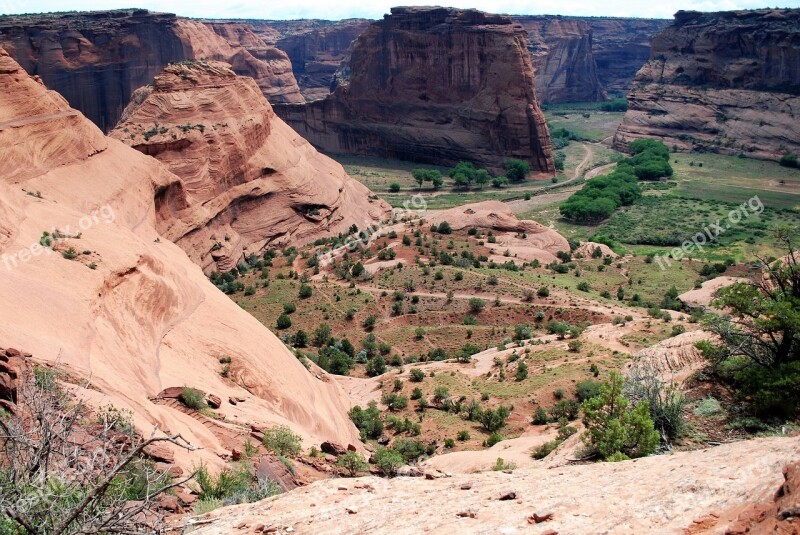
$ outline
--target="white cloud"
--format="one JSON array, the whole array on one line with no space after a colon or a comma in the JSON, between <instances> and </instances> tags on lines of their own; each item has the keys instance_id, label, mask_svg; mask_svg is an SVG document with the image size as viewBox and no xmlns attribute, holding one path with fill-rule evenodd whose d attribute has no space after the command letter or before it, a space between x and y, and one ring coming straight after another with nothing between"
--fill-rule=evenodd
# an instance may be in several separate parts
<instances>
[{"instance_id":1,"label":"white cloud","mask_svg":"<svg viewBox=\"0 0 800 535\"><path fill-rule=\"evenodd\" d=\"M216 0L195 0L179 4L171 0L72 0L66 3L62 0L0 0L0 13L14 13L80 10L98 10L124 8L133 5L155 11L176 12L180 15L194 17L276 19L305 18L336 19L354 17L379 18L394 6L405 2L376 2L372 0L340 0L335 2L315 0L295 0L291 2L266 2L254 0L234 0L226 3ZM594 0L574 0L558 4L550 0L452 0L445 5L457 7L471 7L490 12L521 14L552 14L598 16L625 16L670 18L679 9L710 11L766 7L761 2L749 0L677 0L673 2L644 2L640 0L607 0L601 3ZM800 0L783 0L784 7L800 7Z\"/></svg>"}]
</instances>

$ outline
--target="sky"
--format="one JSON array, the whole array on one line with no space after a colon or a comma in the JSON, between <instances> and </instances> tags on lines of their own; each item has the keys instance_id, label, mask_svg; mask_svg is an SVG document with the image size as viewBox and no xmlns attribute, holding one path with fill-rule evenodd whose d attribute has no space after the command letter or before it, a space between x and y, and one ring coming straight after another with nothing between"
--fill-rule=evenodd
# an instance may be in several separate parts
<instances>
[{"instance_id":1,"label":"sky","mask_svg":"<svg viewBox=\"0 0 800 535\"><path fill-rule=\"evenodd\" d=\"M190 17L213 18L293 19L301 18L335 19L350 18L380 18L395 5L416 5L402 0L385 2L380 0L293 0L282 2L254 0L71 0L0 0L0 14L83 10L101 10L138 7ZM766 0L675 0L671 1L623 0L572 0L568 2L555 2L551 0L456 0L435 4L466 8L474 8L493 13L526 14L552 14L590 16L619 16L669 18L678 10L712 11L759 8L774 4L765 4ZM800 7L800 0L782 0L781 7Z\"/></svg>"}]
</instances>

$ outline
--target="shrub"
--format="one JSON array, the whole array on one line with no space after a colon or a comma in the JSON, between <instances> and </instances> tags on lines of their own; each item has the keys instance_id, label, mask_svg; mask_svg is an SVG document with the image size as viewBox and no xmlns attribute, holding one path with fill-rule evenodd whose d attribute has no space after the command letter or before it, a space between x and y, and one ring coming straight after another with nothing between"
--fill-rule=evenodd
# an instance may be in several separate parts
<instances>
[{"instance_id":1,"label":"shrub","mask_svg":"<svg viewBox=\"0 0 800 535\"><path fill-rule=\"evenodd\" d=\"M276 327L280 330L289 329L292 325L292 321L289 315L283 312L278 318L276 322Z\"/></svg>"},{"instance_id":2,"label":"shrub","mask_svg":"<svg viewBox=\"0 0 800 535\"><path fill-rule=\"evenodd\" d=\"M373 377L384 374L386 370L386 365L384 357L379 355L368 361L366 368L366 372L368 376Z\"/></svg>"},{"instance_id":3,"label":"shrub","mask_svg":"<svg viewBox=\"0 0 800 535\"><path fill-rule=\"evenodd\" d=\"M187 407L198 411L207 407L204 395L201 391L188 387L184 387L178 399Z\"/></svg>"},{"instance_id":4,"label":"shrub","mask_svg":"<svg viewBox=\"0 0 800 535\"><path fill-rule=\"evenodd\" d=\"M570 340L568 344L568 347L569 351L574 352L580 352L583 343L578 340Z\"/></svg>"},{"instance_id":5,"label":"shrub","mask_svg":"<svg viewBox=\"0 0 800 535\"><path fill-rule=\"evenodd\" d=\"M484 442L484 446L489 448L500 442L504 440L504 437L497 432L492 432L487 438Z\"/></svg>"},{"instance_id":6,"label":"shrub","mask_svg":"<svg viewBox=\"0 0 800 535\"><path fill-rule=\"evenodd\" d=\"M294 335L293 340L293 345L298 348L303 348L307 347L308 343L308 336L306 332L302 330L298 330L296 334Z\"/></svg>"},{"instance_id":7,"label":"shrub","mask_svg":"<svg viewBox=\"0 0 800 535\"><path fill-rule=\"evenodd\" d=\"M444 221L438 225L436 233L437 232L440 234L448 235L452 233L452 229L450 225L447 221Z\"/></svg>"},{"instance_id":8,"label":"shrub","mask_svg":"<svg viewBox=\"0 0 800 535\"><path fill-rule=\"evenodd\" d=\"M372 315L371 315L364 319L363 326L365 330L370 331L374 328L377 322L377 320L376 316Z\"/></svg>"},{"instance_id":9,"label":"shrub","mask_svg":"<svg viewBox=\"0 0 800 535\"><path fill-rule=\"evenodd\" d=\"M457 437L459 441L466 441L470 439L470 435L469 431L465 430L462 430L458 432Z\"/></svg>"},{"instance_id":10,"label":"shrub","mask_svg":"<svg viewBox=\"0 0 800 535\"><path fill-rule=\"evenodd\" d=\"M296 311L296 307L295 303L291 302L289 303L284 303L283 307L284 313L288 314L292 314Z\"/></svg>"},{"instance_id":11,"label":"shrub","mask_svg":"<svg viewBox=\"0 0 800 535\"><path fill-rule=\"evenodd\" d=\"M373 439L377 439L382 435L384 428L384 424L380 417L380 412L375 401L371 401L368 405L367 410L357 405L350 410L349 415L355 426L359 429L362 440Z\"/></svg>"},{"instance_id":12,"label":"shrub","mask_svg":"<svg viewBox=\"0 0 800 535\"><path fill-rule=\"evenodd\" d=\"M517 367L515 378L518 383L524 380L528 377L528 366L524 362L520 361Z\"/></svg>"},{"instance_id":13,"label":"shrub","mask_svg":"<svg viewBox=\"0 0 800 535\"><path fill-rule=\"evenodd\" d=\"M541 286L537 291L537 295L540 297L544 298L549 296L549 291L548 287L544 286Z\"/></svg>"},{"instance_id":14,"label":"shrub","mask_svg":"<svg viewBox=\"0 0 800 535\"><path fill-rule=\"evenodd\" d=\"M398 182L394 182L389 184L389 191L392 193L396 193L400 191L401 190L401 186Z\"/></svg>"},{"instance_id":15,"label":"shrub","mask_svg":"<svg viewBox=\"0 0 800 535\"><path fill-rule=\"evenodd\" d=\"M787 154L782 157L779 162L781 166L792 168L796 168L799 167L798 163L798 159L797 155L792 153L793 154Z\"/></svg>"},{"instance_id":16,"label":"shrub","mask_svg":"<svg viewBox=\"0 0 800 535\"><path fill-rule=\"evenodd\" d=\"M421 369L417 368L412 368L410 371L410 376L409 378L411 382L421 382L424 380L425 374Z\"/></svg>"},{"instance_id":17,"label":"shrub","mask_svg":"<svg viewBox=\"0 0 800 535\"><path fill-rule=\"evenodd\" d=\"M446 438L444 442L444 444L445 448L450 449L454 448L455 446L455 440L452 438Z\"/></svg>"},{"instance_id":18,"label":"shrub","mask_svg":"<svg viewBox=\"0 0 800 535\"><path fill-rule=\"evenodd\" d=\"M350 477L354 477L360 472L364 472L368 470L368 465L361 454L354 451L348 451L337 459L337 466L344 468L346 470Z\"/></svg>"},{"instance_id":19,"label":"shrub","mask_svg":"<svg viewBox=\"0 0 800 535\"><path fill-rule=\"evenodd\" d=\"M394 476L397 472L405 463L402 455L396 451L383 447L379 447L374 456L376 466L382 473L388 477Z\"/></svg>"},{"instance_id":20,"label":"shrub","mask_svg":"<svg viewBox=\"0 0 800 535\"><path fill-rule=\"evenodd\" d=\"M277 426L267 430L264 434L262 442L265 447L277 455L284 456L296 456L300 454L301 450L301 440L300 436L294 433L286 426Z\"/></svg>"},{"instance_id":21,"label":"shrub","mask_svg":"<svg viewBox=\"0 0 800 535\"><path fill-rule=\"evenodd\" d=\"M574 399L563 399L550 408L550 413L552 420L557 421L563 418L569 421L575 420L578 416L580 408L580 404Z\"/></svg>"},{"instance_id":22,"label":"shrub","mask_svg":"<svg viewBox=\"0 0 800 535\"><path fill-rule=\"evenodd\" d=\"M510 408L501 405L496 409L486 409L482 411L479 417L479 421L482 427L488 432L493 433L499 430L505 425L510 414Z\"/></svg>"},{"instance_id":23,"label":"shrub","mask_svg":"<svg viewBox=\"0 0 800 535\"><path fill-rule=\"evenodd\" d=\"M548 441L535 449L531 455L534 459L539 460L543 459L555 450L559 445L557 441Z\"/></svg>"},{"instance_id":24,"label":"shrub","mask_svg":"<svg viewBox=\"0 0 800 535\"><path fill-rule=\"evenodd\" d=\"M511 471L517 468L516 463L512 462L505 462L503 458L497 458L496 462L492 469L494 471Z\"/></svg>"},{"instance_id":25,"label":"shrub","mask_svg":"<svg viewBox=\"0 0 800 535\"><path fill-rule=\"evenodd\" d=\"M532 418L532 425L543 425L548 424L550 420L545 409L540 405L535 412Z\"/></svg>"},{"instance_id":26,"label":"shrub","mask_svg":"<svg viewBox=\"0 0 800 535\"><path fill-rule=\"evenodd\" d=\"M619 374L613 371L608 382L604 383L598 396L591 398L583 403L584 416L583 421L586 431L584 435L584 443L598 453L603 459L646 456L654 452L659 442L659 435L650 416L648 401L642 401L629 408L630 402L623 395L623 377Z\"/></svg>"},{"instance_id":27,"label":"shrub","mask_svg":"<svg viewBox=\"0 0 800 535\"><path fill-rule=\"evenodd\" d=\"M313 293L313 290L311 286L305 284L301 284L298 295L302 299L306 299L311 297Z\"/></svg>"},{"instance_id":28,"label":"shrub","mask_svg":"<svg viewBox=\"0 0 800 535\"><path fill-rule=\"evenodd\" d=\"M525 161L514 159L509 159L506 165L506 176L510 182L519 182L525 180L528 173L530 173L531 169L530 165Z\"/></svg>"},{"instance_id":29,"label":"shrub","mask_svg":"<svg viewBox=\"0 0 800 535\"><path fill-rule=\"evenodd\" d=\"M469 307L471 312L475 314L480 313L485 307L485 300L475 297L469 299Z\"/></svg>"},{"instance_id":30,"label":"shrub","mask_svg":"<svg viewBox=\"0 0 800 535\"><path fill-rule=\"evenodd\" d=\"M599 395L602 383L592 380L586 380L578 383L577 386L576 396L579 401L583 402Z\"/></svg>"}]
</instances>

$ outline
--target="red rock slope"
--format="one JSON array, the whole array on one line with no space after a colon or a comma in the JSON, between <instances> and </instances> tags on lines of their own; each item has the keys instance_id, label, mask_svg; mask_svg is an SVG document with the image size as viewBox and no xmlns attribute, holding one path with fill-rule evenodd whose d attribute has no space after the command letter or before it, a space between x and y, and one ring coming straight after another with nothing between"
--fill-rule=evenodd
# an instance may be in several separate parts
<instances>
[{"instance_id":1,"label":"red rock slope","mask_svg":"<svg viewBox=\"0 0 800 535\"><path fill-rule=\"evenodd\" d=\"M276 116L252 78L238 77L223 63L198 61L169 66L155 78L152 89L139 104L133 103L111 136L159 160L182 179L188 194L188 208L177 206L163 211L161 226L165 236L176 242L205 270L230 270L245 254L261 252L265 246L300 245L321 237L345 232L353 224L365 228L388 217L389 205L373 197L368 189L348 176L340 165L319 153Z\"/></svg>"},{"instance_id":2,"label":"red rock slope","mask_svg":"<svg viewBox=\"0 0 800 535\"><path fill-rule=\"evenodd\" d=\"M192 386L219 396L223 401L221 426L242 432L250 424L286 423L304 436L308 445L326 440L355 444L359 437L346 414L350 404L340 388L315 378L270 331L216 289L182 250L156 231L158 219L154 197L169 197L177 207L187 200L181 181L162 164L103 134L55 92L49 91L0 50L0 220L0 347L17 347L69 371L72 377L91 381L92 388L81 391L94 403L133 409L137 425L146 432L154 425L183 435L202 450L177 458L185 467L202 459L214 465L225 447L219 436L178 410L149 401L167 387ZM56 251L41 245L44 233L56 229L66 237L55 241ZM221 377L221 356L232 358L230 379ZM226 404L229 396L246 399L235 406ZM283 148L300 143L293 138Z\"/></svg>"},{"instance_id":3,"label":"red rock slope","mask_svg":"<svg viewBox=\"0 0 800 535\"><path fill-rule=\"evenodd\" d=\"M537 172L554 172L549 133L535 93L534 77L525 31L508 16L487 14L480 11L433 7L403 7L394 9L382 21L371 24L355 43L350 63L353 72L348 86L339 88L326 99L301 106L276 106L277 113L313 144L329 152L364 154L446 165L467 159L483 167L501 169L509 157L528 160Z\"/></svg>"}]
</instances>

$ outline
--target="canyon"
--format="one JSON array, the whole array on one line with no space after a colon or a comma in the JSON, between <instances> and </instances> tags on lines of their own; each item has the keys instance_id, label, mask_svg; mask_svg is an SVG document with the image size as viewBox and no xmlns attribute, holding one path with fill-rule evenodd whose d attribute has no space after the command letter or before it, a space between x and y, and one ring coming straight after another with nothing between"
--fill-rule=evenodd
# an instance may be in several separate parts
<instances>
[{"instance_id":1,"label":"canyon","mask_svg":"<svg viewBox=\"0 0 800 535\"><path fill-rule=\"evenodd\" d=\"M527 160L536 172L552 173L554 169L549 134L534 90L535 82L524 30L507 16L491 15L476 11L445 8L395 8L382 21L373 23L357 38L350 61L351 75L349 82L323 100L301 105L276 105L276 113L315 146L331 153L365 154L442 165L453 165L464 159L495 170L502 169L508 157Z\"/></svg>"},{"instance_id":2,"label":"canyon","mask_svg":"<svg viewBox=\"0 0 800 535\"><path fill-rule=\"evenodd\" d=\"M155 13L140 9L96 12L8 16L0 17L0 45L31 75L40 76L47 86L63 95L72 106L80 111L105 132L110 131L116 124L135 90L150 83L155 75L169 63L202 58L221 60L231 63L236 73L253 77L264 93L274 102L304 102L291 70L291 62L283 52L264 43L245 26L233 23L208 25L169 14Z\"/></svg>"},{"instance_id":3,"label":"canyon","mask_svg":"<svg viewBox=\"0 0 800 535\"><path fill-rule=\"evenodd\" d=\"M628 95L629 109L615 137L615 147L624 147L630 140L643 137L660 139L675 150L713 152L767 159L780 159L784 154L800 152L800 132L796 119L800 106L800 11L775 9L716 13L678 12L673 24L654 37L651 59L641 68Z\"/></svg>"}]
</instances>

